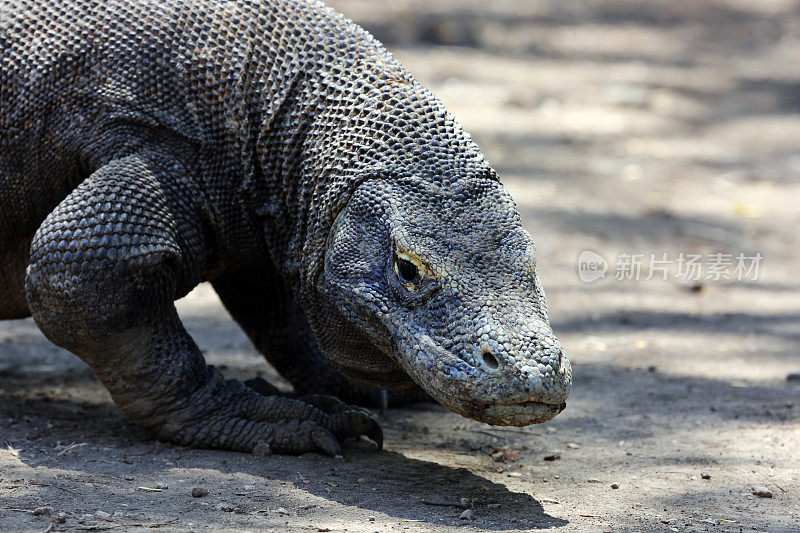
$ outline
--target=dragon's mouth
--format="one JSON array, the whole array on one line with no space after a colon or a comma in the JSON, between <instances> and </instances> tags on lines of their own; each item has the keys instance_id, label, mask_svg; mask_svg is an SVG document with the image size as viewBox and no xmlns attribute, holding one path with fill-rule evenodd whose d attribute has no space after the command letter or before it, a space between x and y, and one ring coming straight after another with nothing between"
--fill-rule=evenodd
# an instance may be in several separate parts
<instances>
[{"instance_id":1,"label":"dragon's mouth","mask_svg":"<svg viewBox=\"0 0 800 533\"><path fill-rule=\"evenodd\" d=\"M530 400L516 403L487 405L483 410L482 417L490 423L494 425L521 426L525 426L537 423L546 422L553 418L566 408L566 403L554 404Z\"/></svg>"}]
</instances>

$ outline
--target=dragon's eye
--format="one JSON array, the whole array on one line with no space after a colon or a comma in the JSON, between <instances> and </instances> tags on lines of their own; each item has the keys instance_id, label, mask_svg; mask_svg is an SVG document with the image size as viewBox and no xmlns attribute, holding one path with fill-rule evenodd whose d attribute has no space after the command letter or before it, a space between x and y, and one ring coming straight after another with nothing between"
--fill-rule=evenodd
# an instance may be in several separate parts
<instances>
[{"instance_id":1,"label":"dragon's eye","mask_svg":"<svg viewBox=\"0 0 800 533\"><path fill-rule=\"evenodd\" d=\"M409 260L399 257L395 258L395 267L397 274L402 282L408 284L415 282L419 276L419 271L417 266Z\"/></svg>"}]
</instances>

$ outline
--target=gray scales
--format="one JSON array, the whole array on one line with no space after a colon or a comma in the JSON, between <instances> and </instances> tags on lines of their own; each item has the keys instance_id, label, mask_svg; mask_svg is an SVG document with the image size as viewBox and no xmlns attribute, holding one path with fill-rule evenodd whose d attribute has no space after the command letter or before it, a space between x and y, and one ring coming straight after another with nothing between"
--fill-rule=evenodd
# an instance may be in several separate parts
<instances>
[{"instance_id":1,"label":"gray scales","mask_svg":"<svg viewBox=\"0 0 800 533\"><path fill-rule=\"evenodd\" d=\"M381 429L368 410L348 404L375 405L382 389L391 389L389 404L400 404L427 394L459 414L494 425L524 425L547 421L563 410L571 385L571 368L550 327L531 237L522 227L516 205L473 141L434 95L415 80L369 33L317 1L0 0L0 319L32 316L42 333L89 364L123 412L158 438L183 445L268 453L339 452L342 439L365 436L382 445ZM205 359L182 325L173 303L202 281L210 281L227 309L273 366L294 385L294 394L281 393L263 379L244 383L224 379Z\"/></svg>"}]
</instances>

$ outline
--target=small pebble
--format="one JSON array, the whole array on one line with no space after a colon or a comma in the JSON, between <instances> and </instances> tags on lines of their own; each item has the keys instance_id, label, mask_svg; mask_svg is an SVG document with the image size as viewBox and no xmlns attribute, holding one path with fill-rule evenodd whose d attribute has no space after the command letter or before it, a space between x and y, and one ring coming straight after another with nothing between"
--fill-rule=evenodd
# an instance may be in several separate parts
<instances>
[{"instance_id":1,"label":"small pebble","mask_svg":"<svg viewBox=\"0 0 800 533\"><path fill-rule=\"evenodd\" d=\"M196 487L192 489L191 493L193 497L197 498L204 497L208 495L208 490L204 488L200 487Z\"/></svg>"},{"instance_id":2,"label":"small pebble","mask_svg":"<svg viewBox=\"0 0 800 533\"><path fill-rule=\"evenodd\" d=\"M689 291L692 292L697 293L702 292L707 289L707 286L703 283L699 281L698 281L689 286Z\"/></svg>"},{"instance_id":3,"label":"small pebble","mask_svg":"<svg viewBox=\"0 0 800 533\"><path fill-rule=\"evenodd\" d=\"M588 478L587 481L589 483L600 483L601 481L599 479L595 478Z\"/></svg>"},{"instance_id":4,"label":"small pebble","mask_svg":"<svg viewBox=\"0 0 800 533\"><path fill-rule=\"evenodd\" d=\"M246 484L248 485L244 485L243 488L244 490L249 491L255 490L255 485L253 484Z\"/></svg>"},{"instance_id":5,"label":"small pebble","mask_svg":"<svg viewBox=\"0 0 800 533\"><path fill-rule=\"evenodd\" d=\"M518 478L522 476L522 474L518 472L509 472L508 471L507 476L510 477Z\"/></svg>"},{"instance_id":6,"label":"small pebble","mask_svg":"<svg viewBox=\"0 0 800 533\"><path fill-rule=\"evenodd\" d=\"M98 511L94 514L98 517L104 519L110 519L112 516L112 514L104 511Z\"/></svg>"},{"instance_id":7,"label":"small pebble","mask_svg":"<svg viewBox=\"0 0 800 533\"><path fill-rule=\"evenodd\" d=\"M33 510L33 515L36 516L50 515L53 511L53 507L48 507L44 506L42 507L38 507Z\"/></svg>"},{"instance_id":8,"label":"small pebble","mask_svg":"<svg viewBox=\"0 0 800 533\"><path fill-rule=\"evenodd\" d=\"M369 516L368 517L368 521L373 522L376 520L375 516L371 515Z\"/></svg>"},{"instance_id":9,"label":"small pebble","mask_svg":"<svg viewBox=\"0 0 800 533\"><path fill-rule=\"evenodd\" d=\"M153 488L160 489L164 490L169 488L168 484L167 484L163 482L158 482L153 485Z\"/></svg>"},{"instance_id":10,"label":"small pebble","mask_svg":"<svg viewBox=\"0 0 800 533\"><path fill-rule=\"evenodd\" d=\"M759 486L752 488L752 494L758 497L763 498L773 498L773 494L767 487Z\"/></svg>"},{"instance_id":11,"label":"small pebble","mask_svg":"<svg viewBox=\"0 0 800 533\"><path fill-rule=\"evenodd\" d=\"M619 489L619 483L613 483L609 486L613 489Z\"/></svg>"},{"instance_id":12,"label":"small pebble","mask_svg":"<svg viewBox=\"0 0 800 533\"><path fill-rule=\"evenodd\" d=\"M796 372L794 373L789 373L786 378L787 381L792 382L800 382L800 372Z\"/></svg>"},{"instance_id":13,"label":"small pebble","mask_svg":"<svg viewBox=\"0 0 800 533\"><path fill-rule=\"evenodd\" d=\"M554 452L550 454L543 457L545 458L542 458L546 461L555 461L561 459L561 456L559 452Z\"/></svg>"},{"instance_id":14,"label":"small pebble","mask_svg":"<svg viewBox=\"0 0 800 533\"><path fill-rule=\"evenodd\" d=\"M693 481L698 479L699 478L695 475L690 476L690 479L693 480Z\"/></svg>"},{"instance_id":15,"label":"small pebble","mask_svg":"<svg viewBox=\"0 0 800 533\"><path fill-rule=\"evenodd\" d=\"M469 498L463 497L459 499L460 504L464 507L469 507L473 504L472 503Z\"/></svg>"},{"instance_id":16,"label":"small pebble","mask_svg":"<svg viewBox=\"0 0 800 533\"><path fill-rule=\"evenodd\" d=\"M473 516L473 512L472 509L467 509L459 515L459 519L464 520L472 520Z\"/></svg>"},{"instance_id":17,"label":"small pebble","mask_svg":"<svg viewBox=\"0 0 800 533\"><path fill-rule=\"evenodd\" d=\"M711 479L711 475L709 472L705 471L701 472L701 478L704 479Z\"/></svg>"},{"instance_id":18,"label":"small pebble","mask_svg":"<svg viewBox=\"0 0 800 533\"><path fill-rule=\"evenodd\" d=\"M580 448L580 445L578 443L572 442L568 442L566 446L571 449L576 449Z\"/></svg>"},{"instance_id":19,"label":"small pebble","mask_svg":"<svg viewBox=\"0 0 800 533\"><path fill-rule=\"evenodd\" d=\"M233 512L235 508L231 505L222 503L217 506L218 511L219 510L225 512Z\"/></svg>"},{"instance_id":20,"label":"small pebble","mask_svg":"<svg viewBox=\"0 0 800 533\"><path fill-rule=\"evenodd\" d=\"M58 513L52 517L52 521L56 523L62 524L66 522L67 515L63 512Z\"/></svg>"}]
</instances>

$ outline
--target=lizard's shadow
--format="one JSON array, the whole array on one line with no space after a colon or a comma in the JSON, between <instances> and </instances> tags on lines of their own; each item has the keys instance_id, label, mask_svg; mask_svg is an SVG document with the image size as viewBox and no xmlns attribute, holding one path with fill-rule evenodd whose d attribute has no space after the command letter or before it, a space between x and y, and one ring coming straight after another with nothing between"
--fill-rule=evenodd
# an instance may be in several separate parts
<instances>
[{"instance_id":1,"label":"lizard's shadow","mask_svg":"<svg viewBox=\"0 0 800 533\"><path fill-rule=\"evenodd\" d=\"M566 525L568 521L547 514L540 503L528 493L511 491L506 485L491 481L466 469L444 465L432 461L415 459L394 451L372 452L348 452L345 460L332 463L330 478L315 481L296 473L286 479L311 494L347 505L379 512L403 520L424 522L440 525L459 525L477 527L482 530L532 529L545 529ZM470 522L458 519L466 508L462 503L463 498L470 499L472 512ZM359 471L370 478L358 477ZM320 462L329 460L319 456ZM359 486L357 490L346 489ZM330 488L336 482L335 489Z\"/></svg>"},{"instance_id":2,"label":"lizard's shadow","mask_svg":"<svg viewBox=\"0 0 800 533\"><path fill-rule=\"evenodd\" d=\"M170 488L163 497L179 500L190 506L201 505L205 513L215 509L212 521L223 520L229 509L247 516L265 512L272 518L277 509L286 509L289 514L316 520L320 508L329 508L324 500L341 504L349 521L365 521L365 515L381 513L397 519L443 526L478 528L482 530L544 529L562 526L569 522L547 514L540 503L529 494L510 490L506 485L489 480L466 469L408 457L399 451L376 452L367 441L346 445L344 459L318 455L257 457L249 454L211 450L188 449L155 441L143 430L133 425L111 404L6 396L6 415L19 421L7 437L13 442L29 442L19 456L23 469L31 467L58 474L53 484L57 490L47 489L36 498L57 501L67 492L82 491L82 486L70 482L76 471L102 478L106 486L106 506L124 504L132 511L148 512L150 503L139 509L131 494L131 487L166 482ZM186 492L196 485L216 488L207 498L198 501ZM470 499L473 515L470 520L460 520L462 498ZM82 443L63 454L57 454L56 437L63 443ZM42 435L39 428L51 423L55 430ZM27 499L15 503L27 506ZM408 449L415 454L425 450Z\"/></svg>"}]
</instances>

